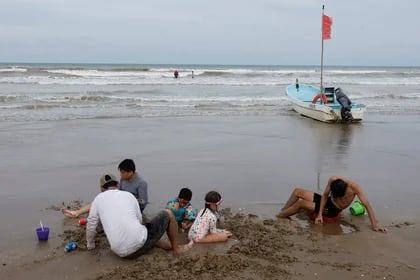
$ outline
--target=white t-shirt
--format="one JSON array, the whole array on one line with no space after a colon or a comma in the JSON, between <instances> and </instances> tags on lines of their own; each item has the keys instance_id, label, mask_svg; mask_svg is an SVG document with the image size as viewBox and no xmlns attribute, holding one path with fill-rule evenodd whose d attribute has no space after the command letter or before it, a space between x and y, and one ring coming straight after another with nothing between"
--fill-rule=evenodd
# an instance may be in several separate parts
<instances>
[{"instance_id":1,"label":"white t-shirt","mask_svg":"<svg viewBox=\"0 0 420 280\"><path fill-rule=\"evenodd\" d=\"M100 219L112 251L121 257L127 256L133 253L143 246L147 238L147 229L142 223L142 217L138 202L134 196L130 193L125 191L121 191L117 189L111 189L103 192L96 196L92 203L88 219L86 233L86 237L88 244L93 244L96 233L96 228Z\"/></svg>"}]
</instances>

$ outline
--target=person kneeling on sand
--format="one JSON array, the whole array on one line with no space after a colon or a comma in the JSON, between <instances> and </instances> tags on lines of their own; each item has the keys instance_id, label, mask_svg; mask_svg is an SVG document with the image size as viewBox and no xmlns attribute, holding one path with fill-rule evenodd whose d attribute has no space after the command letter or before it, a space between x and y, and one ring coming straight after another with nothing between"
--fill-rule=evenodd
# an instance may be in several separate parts
<instances>
[{"instance_id":1,"label":"person kneeling on sand","mask_svg":"<svg viewBox=\"0 0 420 280\"><path fill-rule=\"evenodd\" d=\"M196 218L197 213L198 209L192 207L190 201L192 197L192 191L188 188L182 188L179 193L177 198L171 200L167 202L166 209L170 209L173 213L177 221L179 226L184 230L188 230Z\"/></svg>"},{"instance_id":2,"label":"person kneeling on sand","mask_svg":"<svg viewBox=\"0 0 420 280\"><path fill-rule=\"evenodd\" d=\"M187 250L192 246L192 243L185 245L178 245L178 226L174 216L170 210L166 209L157 214L151 221L143 225L142 217L139 205L137 200L131 193L119 190L119 184L115 176L111 174L107 174L100 177L101 193L96 196L91 205L86 230L87 249L92 251L95 247L96 228L101 221L106 236L112 251L119 256L125 258L135 258L145 253L155 246L168 250L173 250L174 254L178 254ZM166 231L169 241L160 239Z\"/></svg>"},{"instance_id":3,"label":"person kneeling on sand","mask_svg":"<svg viewBox=\"0 0 420 280\"><path fill-rule=\"evenodd\" d=\"M282 218L286 218L297 213L302 209L308 210L314 213L316 224L322 224L325 219L334 220L338 219L341 211L348 207L349 207L356 195L367 210L371 225L373 231L383 232L387 232L386 228L378 227L374 212L366 196L359 185L354 181L343 177L333 176L330 177L324 192L322 196L319 194L312 191L300 188L295 188L290 197L283 208L281 212L277 214L277 217Z\"/></svg>"},{"instance_id":4,"label":"person kneeling on sand","mask_svg":"<svg viewBox=\"0 0 420 280\"><path fill-rule=\"evenodd\" d=\"M134 161L131 159L125 159L119 164L118 169L120 172L120 184L121 190L129 192L133 194L138 201L142 214L148 202L148 185L146 181L141 177L140 177L136 171L136 167ZM91 205L90 203L77 210L72 210L64 208L61 210L64 215L69 218L76 218L83 214L87 214L90 210Z\"/></svg>"},{"instance_id":5,"label":"person kneeling on sand","mask_svg":"<svg viewBox=\"0 0 420 280\"><path fill-rule=\"evenodd\" d=\"M189 231L188 236L190 240L196 243L207 243L222 242L227 240L233 234L229 231L224 229L216 229L217 218L216 214L219 206L223 200L221 196L217 191L211 191L206 194L205 199L205 208L199 211L195 220Z\"/></svg>"}]
</instances>

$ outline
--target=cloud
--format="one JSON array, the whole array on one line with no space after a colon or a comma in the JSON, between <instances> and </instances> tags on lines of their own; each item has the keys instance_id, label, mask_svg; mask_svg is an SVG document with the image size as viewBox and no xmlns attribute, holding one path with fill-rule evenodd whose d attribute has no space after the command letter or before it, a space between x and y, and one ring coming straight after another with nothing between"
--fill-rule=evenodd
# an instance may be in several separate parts
<instances>
[{"instance_id":1,"label":"cloud","mask_svg":"<svg viewBox=\"0 0 420 280\"><path fill-rule=\"evenodd\" d=\"M259 1L235 0L193 1L189 0L121 1L80 1L46 0L30 1L15 0L4 3L0 12L1 51L0 61L29 62L76 62L157 63L278 64L318 64L320 47L320 20L322 0L290 1L263 0ZM357 0L349 2L327 2L326 13L334 18L332 39L326 42L327 58L329 64L378 64L382 65L393 64L411 65L416 57L420 39L417 29L420 21L416 14L420 7L416 0L408 0L392 3L375 0L366 1Z\"/></svg>"}]
</instances>

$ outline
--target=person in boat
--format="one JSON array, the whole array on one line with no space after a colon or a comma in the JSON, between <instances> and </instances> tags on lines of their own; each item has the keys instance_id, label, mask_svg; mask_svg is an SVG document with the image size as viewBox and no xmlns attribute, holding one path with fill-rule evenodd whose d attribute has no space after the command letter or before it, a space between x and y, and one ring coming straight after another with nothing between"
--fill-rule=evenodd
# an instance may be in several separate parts
<instances>
[{"instance_id":1,"label":"person in boat","mask_svg":"<svg viewBox=\"0 0 420 280\"><path fill-rule=\"evenodd\" d=\"M362 190L359 184L352 180L338 176L333 176L329 178L323 195L298 187L294 189L289 199L283 207L281 212L276 216L283 219L298 213L302 209L311 211L316 224L321 224L326 221L335 222L340 216L341 211L350 206L356 196L357 196L366 209L371 223L371 227L373 231L382 232L387 232L387 229L378 226L374 212L366 196Z\"/></svg>"},{"instance_id":2,"label":"person in boat","mask_svg":"<svg viewBox=\"0 0 420 280\"><path fill-rule=\"evenodd\" d=\"M179 73L176 69L174 72L174 78L176 78L177 79L179 75Z\"/></svg>"},{"instance_id":3,"label":"person in boat","mask_svg":"<svg viewBox=\"0 0 420 280\"><path fill-rule=\"evenodd\" d=\"M299 82L297 77L296 79L296 83L295 84L297 92L299 92Z\"/></svg>"}]
</instances>

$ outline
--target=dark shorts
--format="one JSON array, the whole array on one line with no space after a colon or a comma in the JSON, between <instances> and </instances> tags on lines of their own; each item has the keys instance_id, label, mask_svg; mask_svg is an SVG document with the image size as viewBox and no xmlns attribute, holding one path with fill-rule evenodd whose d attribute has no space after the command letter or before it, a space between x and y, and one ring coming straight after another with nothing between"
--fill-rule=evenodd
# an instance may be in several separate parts
<instances>
[{"instance_id":1,"label":"dark shorts","mask_svg":"<svg viewBox=\"0 0 420 280\"><path fill-rule=\"evenodd\" d=\"M170 220L169 215L166 211L161 211L149 222L145 224L148 234L146 241L143 246L133 253L125 257L126 258L133 259L138 257L144 254L155 246L156 243L161 239L163 235L166 231L169 225Z\"/></svg>"},{"instance_id":2,"label":"dark shorts","mask_svg":"<svg viewBox=\"0 0 420 280\"><path fill-rule=\"evenodd\" d=\"M336 217L338 216L341 211L341 210L336 207L333 203L331 199L331 196L329 196L323 210L323 216L331 218ZM314 212L319 214L321 198L323 196L319 195L321 194L315 193L314 194L313 202L315 203L315 208Z\"/></svg>"}]
</instances>

